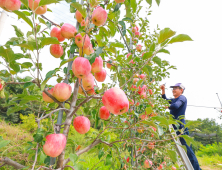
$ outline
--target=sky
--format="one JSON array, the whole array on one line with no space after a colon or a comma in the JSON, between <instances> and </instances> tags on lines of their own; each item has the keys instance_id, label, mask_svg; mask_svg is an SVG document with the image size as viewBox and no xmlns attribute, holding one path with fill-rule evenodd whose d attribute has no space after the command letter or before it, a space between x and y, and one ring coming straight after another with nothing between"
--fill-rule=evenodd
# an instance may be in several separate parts
<instances>
[{"instance_id":1,"label":"sky","mask_svg":"<svg viewBox=\"0 0 222 170\"><path fill-rule=\"evenodd\" d=\"M211 1L203 0L165 0L161 2L159 8L153 1L153 5L151 8L152 14L148 16L151 30L155 29L158 25L162 29L168 27L177 32L177 34L188 34L194 41L172 44L167 47L171 54L158 54L159 58L169 61L171 65L175 65L178 70L170 70L170 78L165 79L160 83L166 83L166 93L167 97L173 97L172 92L169 86L179 83L183 83L186 88L184 94L188 101L188 106L186 112L186 119L193 120L208 118L215 118L217 123L222 123L222 120L219 119L220 112L213 108L195 107L189 105L215 107L221 108L220 103L216 94L217 92L222 101L222 81L220 77L220 72L222 72L221 62L222 60L221 42L222 36L222 25L221 21L222 11L220 7L222 6L222 0L216 0ZM53 13L47 13L46 16L56 23L61 23L65 18L65 22L71 23L75 25L74 15L69 13L68 7L66 7L63 1L59 8L52 5L50 7L53 11ZM26 23L19 21L10 13L0 37L0 44L4 44L14 34L8 34L8 32L13 33L14 31L12 24L17 25L25 32L29 29ZM44 72L46 73L51 70L57 65L59 65L59 61L51 56L48 47L42 51L41 60L44 60L43 64ZM52 78L51 83L55 82ZM108 82L109 78L105 81Z\"/></svg>"}]
</instances>

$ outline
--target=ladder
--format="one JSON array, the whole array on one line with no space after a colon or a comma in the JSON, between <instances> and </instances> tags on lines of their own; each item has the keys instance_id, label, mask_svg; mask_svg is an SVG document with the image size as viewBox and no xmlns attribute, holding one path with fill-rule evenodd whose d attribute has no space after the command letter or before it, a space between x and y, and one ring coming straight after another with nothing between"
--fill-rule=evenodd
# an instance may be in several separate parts
<instances>
[{"instance_id":1,"label":"ladder","mask_svg":"<svg viewBox=\"0 0 222 170\"><path fill-rule=\"evenodd\" d=\"M179 139L180 138L174 138L176 136L176 133L174 132L172 132L173 127L171 124L169 127L171 134L172 137L175 143L176 148L177 152L177 153L181 159L183 161L179 161L177 162L179 166L184 165L184 166L183 170L185 169L186 170L194 170L194 169L188 157L186 151L180 146L182 145Z\"/></svg>"}]
</instances>

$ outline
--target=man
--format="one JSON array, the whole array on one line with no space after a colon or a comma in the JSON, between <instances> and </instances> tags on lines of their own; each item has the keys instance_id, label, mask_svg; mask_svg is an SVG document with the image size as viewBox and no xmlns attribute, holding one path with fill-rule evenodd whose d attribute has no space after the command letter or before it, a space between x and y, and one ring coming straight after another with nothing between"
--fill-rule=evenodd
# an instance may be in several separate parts
<instances>
[{"instance_id":1,"label":"man","mask_svg":"<svg viewBox=\"0 0 222 170\"><path fill-rule=\"evenodd\" d=\"M185 113L187 105L187 100L185 96L183 95L182 95L185 89L185 87L180 83L178 83L173 86L170 86L170 88L172 88L174 99L167 99L167 98L165 94L165 85L161 85L160 87L162 91L162 98L166 99L170 104L169 111L170 109L170 115L171 113L174 117L174 119L180 120L182 123L179 124L179 129L182 129L184 126L185 122L184 117L185 119ZM192 149L192 147L189 147L183 137L178 138L180 139L181 144L186 146L187 150L187 154L194 169L195 170L201 170L197 159ZM184 133L182 134L189 135L189 132L187 128L186 128ZM173 126L176 131L177 129L177 128L174 124ZM181 132L177 131L177 135L181 134L179 133Z\"/></svg>"}]
</instances>

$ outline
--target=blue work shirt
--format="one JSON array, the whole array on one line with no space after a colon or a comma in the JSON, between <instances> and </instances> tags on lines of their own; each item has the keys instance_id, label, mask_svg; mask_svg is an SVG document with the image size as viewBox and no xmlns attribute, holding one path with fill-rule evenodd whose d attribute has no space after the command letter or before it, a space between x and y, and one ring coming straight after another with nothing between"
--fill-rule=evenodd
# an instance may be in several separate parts
<instances>
[{"instance_id":1,"label":"blue work shirt","mask_svg":"<svg viewBox=\"0 0 222 170\"><path fill-rule=\"evenodd\" d=\"M169 106L170 111L170 115L171 113L174 117L174 118L179 120L183 123L185 124L185 120L183 119L185 117L185 113L187 105L187 100L185 96L181 95L177 98L171 99L167 99L165 93L163 96L162 94L162 98L166 99L170 104L170 108ZM183 128L183 126L181 123L179 129ZM181 116L183 117L181 120L180 117Z\"/></svg>"}]
</instances>

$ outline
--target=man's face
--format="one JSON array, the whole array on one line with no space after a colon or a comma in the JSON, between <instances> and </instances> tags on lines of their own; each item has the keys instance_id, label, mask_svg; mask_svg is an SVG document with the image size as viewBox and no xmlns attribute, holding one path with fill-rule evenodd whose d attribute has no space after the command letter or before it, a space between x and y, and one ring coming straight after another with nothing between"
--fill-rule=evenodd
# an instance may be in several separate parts
<instances>
[{"instance_id":1,"label":"man's face","mask_svg":"<svg viewBox=\"0 0 222 170\"><path fill-rule=\"evenodd\" d=\"M179 87L173 87L172 92L173 92L173 96L176 98L180 96L181 94L182 96L183 91L184 90Z\"/></svg>"}]
</instances>

